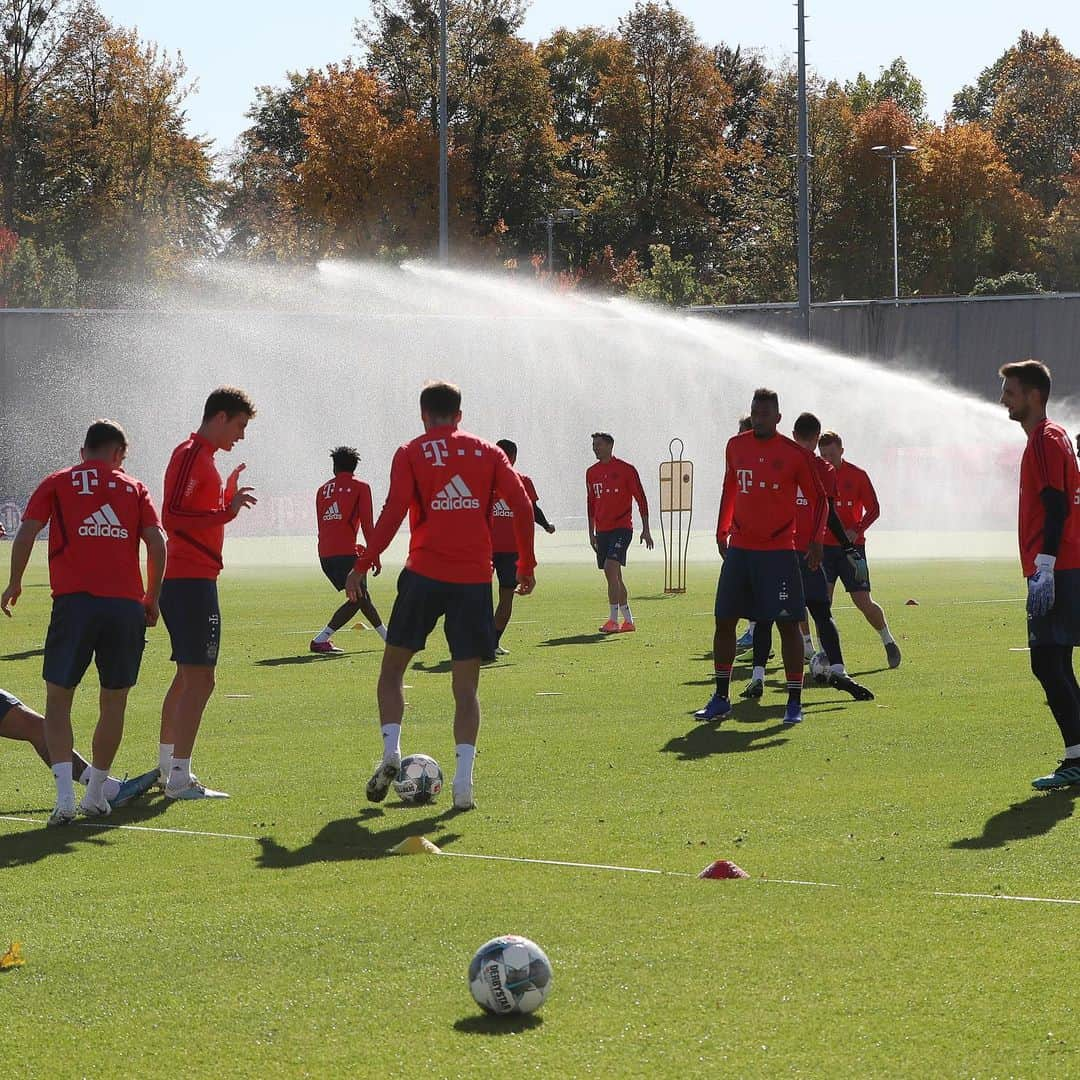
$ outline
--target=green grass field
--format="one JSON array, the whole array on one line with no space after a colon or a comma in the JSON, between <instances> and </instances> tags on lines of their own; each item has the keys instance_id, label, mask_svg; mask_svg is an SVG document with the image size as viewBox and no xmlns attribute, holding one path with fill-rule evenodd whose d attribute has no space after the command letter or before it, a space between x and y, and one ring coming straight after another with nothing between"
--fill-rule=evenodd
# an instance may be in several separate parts
<instances>
[{"instance_id":1,"label":"green grass field","mask_svg":"<svg viewBox=\"0 0 1080 1080\"><path fill-rule=\"evenodd\" d=\"M434 808L368 807L362 790L380 749L373 698L380 643L373 632L341 632L342 659L308 658L307 642L334 602L317 570L230 569L222 579L224 657L194 763L203 780L233 793L229 802L165 805L160 795L109 819L144 831L82 826L46 832L40 825L53 800L51 776L23 744L0 745L0 942L22 941L26 966L0 975L0 1074L25 1078L156 1074L180 1077L773 1076L1075 1076L1077 1004L1068 967L1080 906L941 895L945 892L1078 899L1071 794L1035 795L1028 781L1054 764L1060 740L1028 669L1016 562L876 563L875 589L905 654L901 669L885 671L880 641L843 597L837 611L849 666L878 696L861 705L830 690L807 689L806 723L790 732L780 725L784 696L774 668L764 702L743 704L724 726L697 725L690 714L709 697L713 564L692 565L690 594L664 598L655 566L628 569L639 633L597 641L593 632L606 613L600 575L584 566L541 566L538 593L518 602L504 659L483 672L484 725L477 765L477 811L455 815L446 794ZM507 1023L484 1018L469 996L464 971L477 945L504 931L533 936L550 954L556 977L550 998L534 1019ZM430 753L453 771L446 649L439 631L410 676L403 750ZM0 640L0 684L41 707L39 645L48 615L47 589L29 588ZM169 676L167 638L154 630L116 768L141 772L155 762L158 706ZM420 833L452 852L660 869L656 874L431 856L391 857L388 848ZM718 857L735 859L752 880L697 881L699 869ZM88 685L77 702L77 743L87 748L96 694ZM388 615L393 574L375 581L372 595Z\"/></svg>"}]
</instances>

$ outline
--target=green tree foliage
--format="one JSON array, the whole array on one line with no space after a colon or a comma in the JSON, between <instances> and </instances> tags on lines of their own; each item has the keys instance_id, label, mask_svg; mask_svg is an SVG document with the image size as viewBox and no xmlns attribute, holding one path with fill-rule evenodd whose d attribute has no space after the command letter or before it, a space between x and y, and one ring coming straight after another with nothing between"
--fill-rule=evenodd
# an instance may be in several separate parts
<instances>
[{"instance_id":1,"label":"green tree foliage","mask_svg":"<svg viewBox=\"0 0 1080 1080\"><path fill-rule=\"evenodd\" d=\"M1011 271L996 278L978 278L971 290L971 295L980 296L1003 296L1037 294L1044 291L1037 275L1033 273L1020 273Z\"/></svg>"},{"instance_id":2,"label":"green tree foliage","mask_svg":"<svg viewBox=\"0 0 1080 1080\"><path fill-rule=\"evenodd\" d=\"M922 83L909 69L905 60L901 56L881 70L877 79L871 80L861 71L854 81L848 82L844 88L853 112L859 115L890 100L920 124L926 121L926 96Z\"/></svg>"},{"instance_id":3,"label":"green tree foliage","mask_svg":"<svg viewBox=\"0 0 1080 1080\"><path fill-rule=\"evenodd\" d=\"M698 281L691 255L678 260L672 257L671 248L667 245L649 245L649 255L651 265L647 272L629 288L630 294L640 299L673 307L680 307L702 302L706 299L704 291Z\"/></svg>"}]
</instances>

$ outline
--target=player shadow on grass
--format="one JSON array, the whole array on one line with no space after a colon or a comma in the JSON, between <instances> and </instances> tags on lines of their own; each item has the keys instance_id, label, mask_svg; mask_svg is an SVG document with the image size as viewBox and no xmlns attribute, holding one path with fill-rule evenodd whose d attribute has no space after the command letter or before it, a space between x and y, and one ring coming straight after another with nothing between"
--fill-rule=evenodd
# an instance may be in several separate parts
<instances>
[{"instance_id":1,"label":"player shadow on grass","mask_svg":"<svg viewBox=\"0 0 1080 1080\"><path fill-rule=\"evenodd\" d=\"M692 761L718 754L729 754L769 749L785 745L789 740L781 735L789 730L777 721L783 716L782 706L777 713L772 709L760 710L766 715L758 715L755 720L774 720L770 726L750 729L730 727L718 727L705 723L697 725L685 734L671 738L662 748L662 752L676 754L679 761Z\"/></svg>"},{"instance_id":2,"label":"player shadow on grass","mask_svg":"<svg viewBox=\"0 0 1080 1080\"><path fill-rule=\"evenodd\" d=\"M310 653L263 659L255 661L255 665L270 667L325 662L339 659L350 654L342 652L343 653L319 654Z\"/></svg>"},{"instance_id":3,"label":"player shadow on grass","mask_svg":"<svg viewBox=\"0 0 1080 1080\"><path fill-rule=\"evenodd\" d=\"M40 647L19 652L2 655L0 655L0 660L23 660L43 656L44 654L44 647Z\"/></svg>"},{"instance_id":4,"label":"player shadow on grass","mask_svg":"<svg viewBox=\"0 0 1080 1080\"><path fill-rule=\"evenodd\" d=\"M1071 788L1047 793L1040 793L1012 805L989 818L984 824L982 836L962 838L954 841L949 846L954 849L979 850L1003 846L1011 841L1027 839L1047 833L1056 825L1073 814L1075 800L1080 794L1080 789Z\"/></svg>"},{"instance_id":5,"label":"player shadow on grass","mask_svg":"<svg viewBox=\"0 0 1080 1080\"><path fill-rule=\"evenodd\" d=\"M555 647L567 645L589 644L611 639L620 636L616 634L588 633L548 639L537 643L541 647Z\"/></svg>"},{"instance_id":6,"label":"player shadow on grass","mask_svg":"<svg viewBox=\"0 0 1080 1080\"><path fill-rule=\"evenodd\" d=\"M500 1036L515 1034L541 1027L544 1019L535 1013L500 1016L485 1013L469 1015L455 1022L453 1026L456 1031L467 1034Z\"/></svg>"},{"instance_id":7,"label":"player shadow on grass","mask_svg":"<svg viewBox=\"0 0 1080 1080\"><path fill-rule=\"evenodd\" d=\"M428 836L446 827L444 823L461 813L452 807L439 813L422 817L411 816L401 825L394 828L376 831L366 827L364 823L384 817L388 809L393 813L394 807L384 808L367 807L358 816L329 821L305 846L291 851L270 837L259 837L260 852L256 857L256 864L263 869L286 869L321 862L376 859L389 855L393 847L412 836ZM429 837L438 847L446 846L460 839L461 833L446 833Z\"/></svg>"}]
</instances>

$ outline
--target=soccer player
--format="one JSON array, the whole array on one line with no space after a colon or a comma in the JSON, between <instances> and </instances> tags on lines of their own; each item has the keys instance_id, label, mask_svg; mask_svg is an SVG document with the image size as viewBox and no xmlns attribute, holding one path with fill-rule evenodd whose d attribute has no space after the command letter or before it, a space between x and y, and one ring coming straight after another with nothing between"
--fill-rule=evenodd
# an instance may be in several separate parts
<instances>
[{"instance_id":1,"label":"soccer player","mask_svg":"<svg viewBox=\"0 0 1080 1080\"><path fill-rule=\"evenodd\" d=\"M501 645L502 635L510 621L517 582L517 561L518 557L513 519L514 513L505 499L499 496L492 509L491 526L493 553L493 567L498 584L498 602L495 610L494 619L497 638L496 655L507 655L509 651ZM518 472L518 476L532 501L532 519L550 535L556 531L554 526L550 524L539 505L536 489L528 476ZM506 455L512 467L516 465L517 455L517 445L510 439L501 439L496 444Z\"/></svg>"},{"instance_id":2,"label":"soccer player","mask_svg":"<svg viewBox=\"0 0 1080 1080\"><path fill-rule=\"evenodd\" d=\"M324 573L338 592L344 590L347 577L363 549L357 545L357 531L362 531L366 544L373 528L372 498L369 485L354 476L360 458L354 447L340 446L331 451L334 477L319 487L315 496L319 558ZM347 600L334 613L327 624L310 643L310 652L328 654L341 654L343 650L333 645L331 637L361 611L385 642L386 628L370 597L365 580L361 585L357 604ZM382 569L377 559L373 566L373 576L377 576Z\"/></svg>"},{"instance_id":3,"label":"soccer player","mask_svg":"<svg viewBox=\"0 0 1080 1080\"><path fill-rule=\"evenodd\" d=\"M1028 438L1020 466L1019 507L1019 547L1022 569L1028 584L1027 611L1030 665L1062 734L1065 750L1061 762L1053 771L1032 781L1034 789L1050 790L1080 783L1080 689L1073 668L1072 649L1080 643L1080 512L1080 471L1066 430L1046 418L1046 406L1051 390L1050 369L1036 360L1002 365L999 371L1002 381L1001 403L1007 407L1009 418L1020 423Z\"/></svg>"},{"instance_id":4,"label":"soccer player","mask_svg":"<svg viewBox=\"0 0 1080 1080\"><path fill-rule=\"evenodd\" d=\"M23 576L39 532L50 524L48 558L53 607L45 644L43 676L46 683L45 744L57 788L57 804L48 819L48 826L69 825L76 817L73 778L74 757L71 712L75 692L92 659L96 663L100 684L100 708L86 790L78 808L86 816L102 817L112 810L104 789L122 736L127 695L138 678L147 627L156 624L167 549L158 514L144 485L121 470L128 446L124 430L112 420L97 420L87 430L80 463L47 476L32 494L12 546L10 580L0 599L0 606L7 615L21 594ZM147 548L147 581L144 589L140 564L140 539Z\"/></svg>"},{"instance_id":5,"label":"soccer player","mask_svg":"<svg viewBox=\"0 0 1080 1080\"><path fill-rule=\"evenodd\" d=\"M609 618L599 629L604 634L635 631L635 626L622 573L633 536L632 502L636 500L641 521L640 541L651 551L654 545L649 528L648 502L635 466L613 456L614 436L603 432L592 434L592 450L598 461L586 470L587 514L590 543L596 555L597 565L605 574L608 588Z\"/></svg>"},{"instance_id":6,"label":"soccer player","mask_svg":"<svg viewBox=\"0 0 1080 1080\"><path fill-rule=\"evenodd\" d=\"M493 658L496 641L491 592L492 546L489 522L493 504L501 494L513 512L517 552L517 592L524 596L535 587L532 505L528 492L500 448L460 429L461 393L455 385L432 381L420 393L420 413L425 432L397 449L393 459L388 495L364 555L360 556L346 583L346 595L357 602L363 576L390 543L407 512L410 517L410 546L406 564L398 579L398 593L391 614L377 692L384 757L365 789L368 801L381 802L401 763L400 734L404 709L403 678L413 655L422 650L439 617L444 617L444 630L451 654L456 768L452 786L454 807L462 811L473 808L473 768L480 717L478 687L481 662Z\"/></svg>"},{"instance_id":7,"label":"soccer player","mask_svg":"<svg viewBox=\"0 0 1080 1080\"><path fill-rule=\"evenodd\" d=\"M815 623L822 648L831 663L828 685L848 693L856 700L873 700L873 693L848 676L844 666L839 633L832 615L826 579L822 566L810 569L807 557L816 510L800 488L796 498L796 523L794 545L798 553L804 597L807 608ZM821 422L812 413L803 413L795 421L792 434L793 440L810 454L828 502L827 520L822 523L822 531L827 527L844 550L848 559L858 564L862 556L848 538L834 507L836 491L835 469L815 452L821 432ZM751 680L739 695L745 698L761 698L764 688L764 666L771 644L771 623L760 622L755 629L754 652L754 667ZM859 574L865 572L862 567L856 566ZM816 539L823 540L823 532Z\"/></svg>"},{"instance_id":8,"label":"soccer player","mask_svg":"<svg viewBox=\"0 0 1080 1080\"><path fill-rule=\"evenodd\" d=\"M865 564L865 532L880 515L880 506L868 473L844 459L844 448L840 435L833 431L826 431L819 438L819 454L835 468L837 490L835 508L844 527L847 538L856 548ZM897 668L901 662L901 652L889 629L883 609L872 598L868 573L855 573L856 560L851 559L842 545L825 544L823 560L831 601L837 578L842 581L854 604L880 636L890 668Z\"/></svg>"},{"instance_id":9,"label":"soccer player","mask_svg":"<svg viewBox=\"0 0 1080 1080\"><path fill-rule=\"evenodd\" d=\"M754 648L756 623L750 620L743 634L738 639L736 645L738 654ZM768 635L761 635L759 643L763 642L766 647L764 656L760 657L763 672L765 663L771 653L771 625ZM751 417L747 414L739 418L737 433L739 434L751 430ZM757 668L760 648L755 651L753 663Z\"/></svg>"},{"instance_id":10,"label":"soccer player","mask_svg":"<svg viewBox=\"0 0 1080 1080\"><path fill-rule=\"evenodd\" d=\"M729 439L725 454L726 466L717 527L717 543L723 562L716 595L713 649L716 689L708 704L694 714L698 720L721 721L730 716L729 683L736 652L736 627L739 617L776 622L780 632L788 698L783 724L792 725L802 722L803 645L799 625L806 615L799 561L795 550L796 500L800 490L807 496L811 510L807 564L813 570L821 563L820 533L827 511L826 496L809 451L776 432L781 416L776 392L761 387L754 392L751 408L752 430Z\"/></svg>"},{"instance_id":11,"label":"soccer player","mask_svg":"<svg viewBox=\"0 0 1080 1080\"><path fill-rule=\"evenodd\" d=\"M221 621L216 581L223 567L222 554L225 525L257 502L251 487L238 486L244 463L235 467L224 486L213 459L218 450L229 451L242 439L256 408L243 390L225 385L213 391L206 400L201 426L174 450L165 474L163 516L168 539L168 566L161 596L161 612L169 634L176 673L163 702L159 751L159 775L167 798L185 800L228 797L225 793L206 788L191 772L191 757L202 717L215 685L214 673L219 654Z\"/></svg>"}]
</instances>

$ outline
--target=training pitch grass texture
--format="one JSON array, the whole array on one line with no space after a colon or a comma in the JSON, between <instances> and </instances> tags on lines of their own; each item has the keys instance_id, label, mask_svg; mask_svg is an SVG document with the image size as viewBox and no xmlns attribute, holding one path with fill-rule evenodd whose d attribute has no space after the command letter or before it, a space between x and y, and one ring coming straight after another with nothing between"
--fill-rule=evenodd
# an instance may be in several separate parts
<instances>
[{"instance_id":1,"label":"training pitch grass texture","mask_svg":"<svg viewBox=\"0 0 1080 1080\"><path fill-rule=\"evenodd\" d=\"M1080 907L932 895L935 891L1078 899L1072 793L1034 794L1028 782L1055 762L1059 739L1029 671L1016 563L878 563L874 587L904 652L903 667L889 672L877 637L841 595L837 613L850 670L878 696L865 704L826 688L807 688L804 725L783 729L782 672L771 663L764 700L737 704L735 718L717 728L690 716L711 694L711 604L716 566L691 565L686 596L659 596L656 567L628 569L638 633L605 639L594 632L606 614L601 575L584 567L541 567L537 594L517 602L504 658L484 671L475 812L454 814L448 788L433 807L368 806L362 790L380 751L373 692L381 643L372 631L339 631L342 658L311 657L306 645L335 602L318 572L232 569L222 577L223 659L194 764L199 775L231 800L168 806L159 794L109 822L234 835L230 838L84 827L54 830L0 820L0 947L21 940L26 966L0 975L0 1072L20 1078L165 1073L174 1076L667 1076L1070 1075L1078 1070L1072 949ZM467 962L481 942L505 932L534 938L552 959L555 989L537 1016L506 1021L480 1015L466 984ZM409 675L403 751L428 753L454 768L447 652L439 630ZM40 655L49 599L35 558L35 582L2 632L2 685L41 707ZM160 700L169 676L167 637L154 629L116 768L134 773L153 766ZM43 819L54 799L51 778L25 745L0 741L0 814ZM390 847L417 833L454 852L611 864L667 871L656 875L429 856L387 856ZM698 881L693 876L715 858L733 858L751 881ZM96 695L90 685L76 699L77 744L87 752ZM394 580L391 572L371 582L374 600L388 616Z\"/></svg>"}]
</instances>

